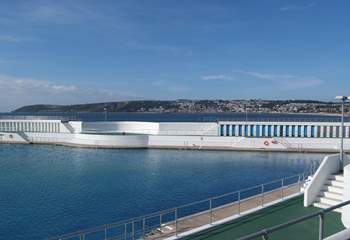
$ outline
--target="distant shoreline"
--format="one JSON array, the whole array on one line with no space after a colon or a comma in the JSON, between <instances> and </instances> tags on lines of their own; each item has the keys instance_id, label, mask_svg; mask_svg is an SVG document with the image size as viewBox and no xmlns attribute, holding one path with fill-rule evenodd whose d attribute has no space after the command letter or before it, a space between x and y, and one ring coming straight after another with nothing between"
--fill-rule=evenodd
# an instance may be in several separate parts
<instances>
[{"instance_id":1,"label":"distant shoreline","mask_svg":"<svg viewBox=\"0 0 350 240\"><path fill-rule=\"evenodd\" d=\"M177 114L243 114L247 113L262 114L309 114L330 115L339 114L340 110L340 103L326 102L310 100L169 100L165 101L157 100L146 100L144 101L127 101L99 103L68 105L45 105L41 104L24 106L13 111L12 113L22 113L49 114L62 113L66 114L85 113L103 113L107 111L109 113L136 113ZM346 105L346 111L350 113L350 110Z\"/></svg>"},{"instance_id":2,"label":"distant shoreline","mask_svg":"<svg viewBox=\"0 0 350 240\"><path fill-rule=\"evenodd\" d=\"M109 114L180 114L184 115L189 114L187 115L214 114L246 114L243 112L106 112ZM1 115L21 115L25 116L27 114L31 114L40 115L41 113L46 114L66 114L64 115L73 114L104 114L104 112L91 112L87 111L69 112L44 111L39 111L41 112L0 112ZM307 113L303 112L299 113L291 112L293 113L277 112L250 112L246 113L249 115L254 114L268 114L275 115L279 114L292 115L313 115L332 116L336 116L342 114L340 113ZM350 116L349 112L344 114Z\"/></svg>"}]
</instances>

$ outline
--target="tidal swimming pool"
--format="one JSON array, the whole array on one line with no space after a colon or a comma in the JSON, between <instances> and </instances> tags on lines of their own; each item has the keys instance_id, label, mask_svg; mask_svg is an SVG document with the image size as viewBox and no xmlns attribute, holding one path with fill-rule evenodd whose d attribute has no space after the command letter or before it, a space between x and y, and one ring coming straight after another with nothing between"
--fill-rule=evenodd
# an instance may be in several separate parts
<instances>
[{"instance_id":1,"label":"tidal swimming pool","mask_svg":"<svg viewBox=\"0 0 350 240\"><path fill-rule=\"evenodd\" d=\"M44 145L13 145L1 144L0 149L0 207L1 211L0 226L0 239L43 239L64 233L126 219L206 198L215 195L237 190L270 181L301 173L320 162L325 154L279 153L255 152L209 151L169 150L143 149L134 150L130 149L89 149Z\"/></svg>"}]
</instances>

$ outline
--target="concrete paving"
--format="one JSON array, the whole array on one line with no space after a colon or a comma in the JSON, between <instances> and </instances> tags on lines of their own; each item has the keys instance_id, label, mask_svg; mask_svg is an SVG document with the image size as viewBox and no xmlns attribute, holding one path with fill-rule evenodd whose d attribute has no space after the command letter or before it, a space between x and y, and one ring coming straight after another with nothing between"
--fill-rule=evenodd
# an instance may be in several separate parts
<instances>
[{"instance_id":1,"label":"concrete paving","mask_svg":"<svg viewBox=\"0 0 350 240\"><path fill-rule=\"evenodd\" d=\"M178 219L176 224L174 221L162 224L162 226L156 230L154 230L146 235L145 239L149 240L160 239L164 239L168 238L172 236L180 235L188 231L192 231L198 228L212 224L217 226L217 222L236 217L246 214L256 209L262 208L267 205L269 205L300 193L301 186L302 185L298 184L293 185L282 188L275 190L246 199L227 204L222 207L213 208L212 211L205 211L201 213Z\"/></svg>"}]
</instances>

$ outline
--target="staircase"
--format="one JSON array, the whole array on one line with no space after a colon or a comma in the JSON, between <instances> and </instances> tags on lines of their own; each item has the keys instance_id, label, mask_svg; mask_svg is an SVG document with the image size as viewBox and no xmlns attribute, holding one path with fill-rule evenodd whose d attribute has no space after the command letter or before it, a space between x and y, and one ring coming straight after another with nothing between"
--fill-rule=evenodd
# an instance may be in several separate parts
<instances>
[{"instance_id":1,"label":"staircase","mask_svg":"<svg viewBox=\"0 0 350 240\"><path fill-rule=\"evenodd\" d=\"M17 132L18 135L24 140L28 143L32 143L32 140L23 132Z\"/></svg>"},{"instance_id":2,"label":"staircase","mask_svg":"<svg viewBox=\"0 0 350 240\"><path fill-rule=\"evenodd\" d=\"M71 125L70 123L65 121L61 121L63 125L67 128L70 133L74 133L75 131L75 130Z\"/></svg>"},{"instance_id":3,"label":"staircase","mask_svg":"<svg viewBox=\"0 0 350 240\"><path fill-rule=\"evenodd\" d=\"M343 200L344 178L342 172L341 174L337 174L331 175L325 183L317 198L313 204L313 206L324 209L338 204L342 202ZM341 212L341 208L340 208L334 211Z\"/></svg>"}]
</instances>

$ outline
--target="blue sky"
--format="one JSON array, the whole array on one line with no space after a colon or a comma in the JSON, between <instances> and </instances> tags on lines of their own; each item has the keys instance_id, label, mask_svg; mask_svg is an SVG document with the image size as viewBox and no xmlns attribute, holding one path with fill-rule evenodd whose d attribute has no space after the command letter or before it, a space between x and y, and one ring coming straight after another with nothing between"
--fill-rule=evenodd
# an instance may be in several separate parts
<instances>
[{"instance_id":1,"label":"blue sky","mask_svg":"<svg viewBox=\"0 0 350 240\"><path fill-rule=\"evenodd\" d=\"M343 94L350 95L349 59L350 53L350 16L348 12L350 2L345 0L330 1L252 0L190 0L140 0L136 1L78 0L61 1L39 0L1 0L0 8L0 111L7 111L26 104L48 103L53 104L64 104L141 99L241 99L252 98L275 99L311 99L332 100L335 95Z\"/></svg>"}]
</instances>

